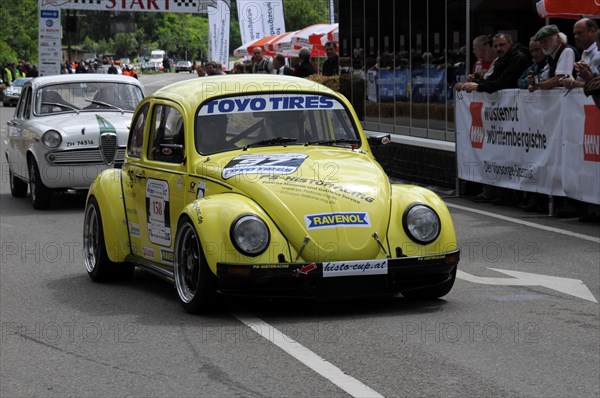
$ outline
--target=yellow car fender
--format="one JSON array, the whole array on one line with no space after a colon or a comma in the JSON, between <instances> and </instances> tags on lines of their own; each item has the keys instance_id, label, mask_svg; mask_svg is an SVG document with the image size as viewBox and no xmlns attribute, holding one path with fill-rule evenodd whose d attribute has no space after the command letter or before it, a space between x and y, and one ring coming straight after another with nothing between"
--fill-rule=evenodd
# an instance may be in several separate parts
<instances>
[{"instance_id":1,"label":"yellow car fender","mask_svg":"<svg viewBox=\"0 0 600 398\"><path fill-rule=\"evenodd\" d=\"M98 204L102 221L105 244L109 259L113 262L125 262L125 258L130 252L130 245L121 184L121 169L107 169L100 173L93 181L89 190L86 202L86 208L91 196L95 198Z\"/></svg>"},{"instance_id":2,"label":"yellow car fender","mask_svg":"<svg viewBox=\"0 0 600 398\"><path fill-rule=\"evenodd\" d=\"M400 248L404 256L426 256L449 252L458 249L454 227L449 211L443 200L435 193L427 189L412 185L392 184L392 209L390 217L390 224L388 236L389 242L404 242ZM437 214L440 220L440 234L434 241L426 245L415 242L411 239L405 231L403 225L403 216L406 209L410 206L417 203L425 204L432 208ZM395 253L397 247L391 247L392 253Z\"/></svg>"},{"instance_id":3,"label":"yellow car fender","mask_svg":"<svg viewBox=\"0 0 600 398\"><path fill-rule=\"evenodd\" d=\"M187 215L192 221L198 234L205 257L212 272L216 274L216 261L246 264L260 264L279 263L282 258L287 262L291 261L291 255L288 242L263 209L252 200L245 196L232 193L225 193L199 199L188 204L183 210L182 215ZM247 256L239 252L231 241L230 233L232 224L240 215L252 214L261 218L268 226L270 233L270 244L265 252L257 256Z\"/></svg>"}]
</instances>

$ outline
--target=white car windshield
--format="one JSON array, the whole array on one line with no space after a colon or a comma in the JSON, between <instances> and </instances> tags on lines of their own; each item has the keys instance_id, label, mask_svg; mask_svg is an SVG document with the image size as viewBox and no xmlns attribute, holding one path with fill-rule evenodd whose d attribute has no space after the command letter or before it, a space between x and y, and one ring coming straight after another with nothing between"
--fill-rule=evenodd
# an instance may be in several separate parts
<instances>
[{"instance_id":1,"label":"white car windshield","mask_svg":"<svg viewBox=\"0 0 600 398\"><path fill-rule=\"evenodd\" d=\"M92 112L113 111L122 111L133 112L138 103L142 100L143 96L141 89L137 86L132 84L109 82L79 82L75 83L65 83L45 86L37 90L35 100L35 114L42 115L61 113L94 111Z\"/></svg>"},{"instance_id":2,"label":"white car windshield","mask_svg":"<svg viewBox=\"0 0 600 398\"><path fill-rule=\"evenodd\" d=\"M316 94L287 94L250 95L222 98L209 101L201 107L196 118L195 129L195 144L197 152L204 154L249 147L283 145L327 145L360 147L360 139L345 107L333 97Z\"/></svg>"}]
</instances>

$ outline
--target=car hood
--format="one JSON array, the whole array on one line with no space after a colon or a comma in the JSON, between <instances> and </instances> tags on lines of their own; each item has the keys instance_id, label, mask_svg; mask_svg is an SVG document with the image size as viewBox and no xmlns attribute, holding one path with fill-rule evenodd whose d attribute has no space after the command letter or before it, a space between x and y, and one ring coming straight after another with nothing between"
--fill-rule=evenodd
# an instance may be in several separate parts
<instances>
[{"instance_id":1,"label":"car hood","mask_svg":"<svg viewBox=\"0 0 600 398\"><path fill-rule=\"evenodd\" d=\"M79 114L71 113L40 118L43 124L46 128L41 130L51 129L55 129L61 132L63 136L63 142L60 146L67 146L71 149L74 145L79 148L89 146L98 146L97 141L101 133L117 133L119 146L125 146L133 114L130 112L80 112ZM89 144L91 140L96 140L94 144Z\"/></svg>"},{"instance_id":2,"label":"car hood","mask_svg":"<svg viewBox=\"0 0 600 398\"><path fill-rule=\"evenodd\" d=\"M266 211L277 227L286 237L297 253L307 241L300 257L306 261L321 261L334 260L343 255L346 260L350 260L351 253L359 253L363 257L355 259L374 258L381 254L381 248L374 235L384 242L388 227L390 208L390 184L387 176L377 162L369 155L361 151L353 151L346 148L302 147L288 147L286 152L266 150L259 152L242 152L217 169L220 179L254 200Z\"/></svg>"}]
</instances>

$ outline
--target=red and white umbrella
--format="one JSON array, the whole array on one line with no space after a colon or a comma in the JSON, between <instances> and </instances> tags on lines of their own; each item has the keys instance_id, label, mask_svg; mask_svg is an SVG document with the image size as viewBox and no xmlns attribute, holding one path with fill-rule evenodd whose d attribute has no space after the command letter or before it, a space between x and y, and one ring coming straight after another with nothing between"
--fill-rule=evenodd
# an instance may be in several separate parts
<instances>
[{"instance_id":1,"label":"red and white umbrella","mask_svg":"<svg viewBox=\"0 0 600 398\"><path fill-rule=\"evenodd\" d=\"M339 28L335 26L335 29L322 36L320 39L320 43L323 47L328 42L334 42L339 45Z\"/></svg>"},{"instance_id":2,"label":"red and white umbrella","mask_svg":"<svg viewBox=\"0 0 600 398\"><path fill-rule=\"evenodd\" d=\"M307 27L297 32L293 35L292 40L292 44L296 46L305 47L310 47L316 45L321 45L321 38L334 30L338 27L337 23L333 24L318 24Z\"/></svg>"},{"instance_id":3,"label":"red and white umbrella","mask_svg":"<svg viewBox=\"0 0 600 398\"><path fill-rule=\"evenodd\" d=\"M275 37L264 45L263 48L267 51L275 53L285 53L290 51L294 49L294 47L291 42L293 35L298 31L293 31L289 32L286 32Z\"/></svg>"},{"instance_id":4,"label":"red and white umbrella","mask_svg":"<svg viewBox=\"0 0 600 398\"><path fill-rule=\"evenodd\" d=\"M266 36L253 41L249 43L242 44L241 46L237 48L233 51L234 55L239 57L248 56L252 56L253 51L255 47L259 47L263 48L263 54L269 56L275 55L275 52L264 51L264 46L268 41L274 39L279 35L272 35L270 36Z\"/></svg>"},{"instance_id":5,"label":"red and white umbrella","mask_svg":"<svg viewBox=\"0 0 600 398\"><path fill-rule=\"evenodd\" d=\"M584 17L595 19L600 18L600 0L540 0L536 4L538 15L542 18L568 18L577 19Z\"/></svg>"}]
</instances>

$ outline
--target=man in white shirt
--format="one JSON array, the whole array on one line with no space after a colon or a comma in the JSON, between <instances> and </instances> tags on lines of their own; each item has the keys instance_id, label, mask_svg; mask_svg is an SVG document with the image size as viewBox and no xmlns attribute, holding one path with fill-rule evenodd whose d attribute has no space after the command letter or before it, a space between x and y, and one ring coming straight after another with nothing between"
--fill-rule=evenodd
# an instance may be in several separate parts
<instances>
[{"instance_id":1,"label":"man in white shirt","mask_svg":"<svg viewBox=\"0 0 600 398\"><path fill-rule=\"evenodd\" d=\"M587 18L583 18L574 23L573 32L577 48L582 51L581 61L577 62L574 66L577 76L577 80L570 76L563 79L562 82L563 86L570 89L584 86L586 81L590 78L587 73L581 73L583 69L589 67L592 73L600 73L600 53L595 40L598 29L597 23L593 20Z\"/></svg>"}]
</instances>

